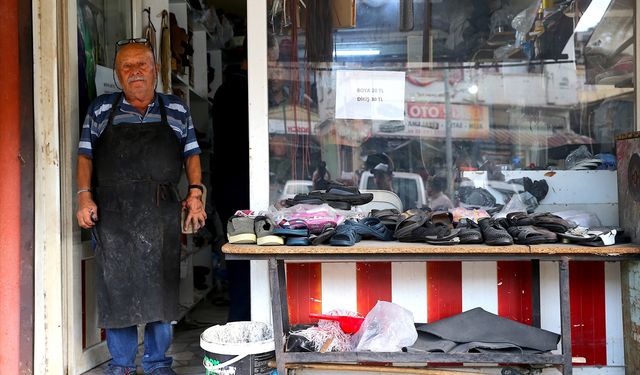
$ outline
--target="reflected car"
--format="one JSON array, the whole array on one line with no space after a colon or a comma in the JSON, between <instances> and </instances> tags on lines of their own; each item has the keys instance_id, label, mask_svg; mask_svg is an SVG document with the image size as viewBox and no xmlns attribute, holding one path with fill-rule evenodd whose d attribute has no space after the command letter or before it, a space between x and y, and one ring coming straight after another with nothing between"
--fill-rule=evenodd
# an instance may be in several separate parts
<instances>
[{"instance_id":1,"label":"reflected car","mask_svg":"<svg viewBox=\"0 0 640 375\"><path fill-rule=\"evenodd\" d=\"M296 194L305 194L310 192L313 188L313 182L310 180L288 180L285 184L278 198L278 202L282 202L287 199L294 198Z\"/></svg>"},{"instance_id":2,"label":"reflected car","mask_svg":"<svg viewBox=\"0 0 640 375\"><path fill-rule=\"evenodd\" d=\"M395 172L394 170L392 183L394 191L400 198L403 204L404 209L419 208L427 205L426 192L421 176L415 173L401 172ZM364 171L361 176L359 187L360 190L367 190L376 189L376 185L374 177L370 171Z\"/></svg>"}]
</instances>

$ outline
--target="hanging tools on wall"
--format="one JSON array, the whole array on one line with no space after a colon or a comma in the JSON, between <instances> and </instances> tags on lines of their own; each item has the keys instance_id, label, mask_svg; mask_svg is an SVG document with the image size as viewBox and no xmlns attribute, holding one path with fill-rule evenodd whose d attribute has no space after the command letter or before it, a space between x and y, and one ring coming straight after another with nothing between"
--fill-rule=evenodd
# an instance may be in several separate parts
<instances>
[{"instance_id":1,"label":"hanging tools on wall","mask_svg":"<svg viewBox=\"0 0 640 375\"><path fill-rule=\"evenodd\" d=\"M172 93L171 80L171 40L170 33L169 14L167 10L163 10L161 14L162 18L161 23L160 50L160 54L159 58L161 67L160 69L162 86L162 92L166 94Z\"/></svg>"},{"instance_id":2,"label":"hanging tools on wall","mask_svg":"<svg viewBox=\"0 0 640 375\"><path fill-rule=\"evenodd\" d=\"M154 60L158 61L157 60L158 54L157 56L156 35L156 30L151 20L151 9L150 7L143 9L143 14L147 13L146 14L146 18L143 22L143 26L146 22L142 35L146 38L150 45L154 54Z\"/></svg>"}]
</instances>

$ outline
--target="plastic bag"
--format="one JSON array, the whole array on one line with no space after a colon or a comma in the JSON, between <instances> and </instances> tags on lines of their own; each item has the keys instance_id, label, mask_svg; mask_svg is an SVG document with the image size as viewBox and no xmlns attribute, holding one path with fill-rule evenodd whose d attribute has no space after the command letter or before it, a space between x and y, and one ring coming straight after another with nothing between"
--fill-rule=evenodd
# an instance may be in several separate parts
<instances>
[{"instance_id":1,"label":"plastic bag","mask_svg":"<svg viewBox=\"0 0 640 375\"><path fill-rule=\"evenodd\" d=\"M565 160L565 165L566 169L571 169L580 161L593 158L593 156L585 145L582 145L568 155Z\"/></svg>"},{"instance_id":2,"label":"plastic bag","mask_svg":"<svg viewBox=\"0 0 640 375\"><path fill-rule=\"evenodd\" d=\"M541 6L539 0L533 4L520 12L512 18L511 25L516 31L516 40L515 45L520 46L523 42L526 36L531 29L535 21L537 9Z\"/></svg>"},{"instance_id":3,"label":"plastic bag","mask_svg":"<svg viewBox=\"0 0 640 375\"><path fill-rule=\"evenodd\" d=\"M508 213L515 212L529 212L527 204L523 200L521 194L527 194L532 199L538 201L530 194L525 192L520 194L513 194L511 198L498 213L493 216L495 218L502 218L506 217Z\"/></svg>"},{"instance_id":4,"label":"plastic bag","mask_svg":"<svg viewBox=\"0 0 640 375\"><path fill-rule=\"evenodd\" d=\"M520 12L512 18L511 22L511 26L517 31L523 33L527 33L532 27L536 17L536 12L540 5L540 1L536 1L536 2Z\"/></svg>"},{"instance_id":5,"label":"plastic bag","mask_svg":"<svg viewBox=\"0 0 640 375\"><path fill-rule=\"evenodd\" d=\"M602 225L597 215L594 213L581 210L566 210L554 212L555 215L559 216L565 220L572 222L579 226L589 228L600 226Z\"/></svg>"},{"instance_id":6,"label":"plastic bag","mask_svg":"<svg viewBox=\"0 0 640 375\"><path fill-rule=\"evenodd\" d=\"M359 331L353 335L351 341L356 351L390 352L399 351L404 347L411 346L416 342L418 335L414 325L413 314L408 310L394 303L383 301L379 301L367 315Z\"/></svg>"},{"instance_id":7,"label":"plastic bag","mask_svg":"<svg viewBox=\"0 0 640 375\"><path fill-rule=\"evenodd\" d=\"M296 219L302 220L306 223L310 233L315 234L321 233L326 226L335 227L344 221L345 217L327 204L315 205L300 204L279 210L272 206L269 208L269 216L278 224Z\"/></svg>"},{"instance_id":8,"label":"plastic bag","mask_svg":"<svg viewBox=\"0 0 640 375\"><path fill-rule=\"evenodd\" d=\"M353 350L350 335L343 332L338 322L334 321L320 319L317 326L313 326L302 330L290 332L293 335L300 336L310 341L311 351L319 351L329 341L325 351L336 352L345 352ZM340 309L334 309L325 314L329 315L358 316L356 312Z\"/></svg>"}]
</instances>

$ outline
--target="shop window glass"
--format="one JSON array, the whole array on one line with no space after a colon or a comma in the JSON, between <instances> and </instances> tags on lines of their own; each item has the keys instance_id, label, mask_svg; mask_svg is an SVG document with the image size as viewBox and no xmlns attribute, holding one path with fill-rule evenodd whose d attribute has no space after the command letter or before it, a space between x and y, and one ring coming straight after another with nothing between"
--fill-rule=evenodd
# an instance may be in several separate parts
<instances>
[{"instance_id":1,"label":"shop window glass","mask_svg":"<svg viewBox=\"0 0 640 375\"><path fill-rule=\"evenodd\" d=\"M81 129L89 104L100 94L116 90L112 71L114 62L115 46L116 41L126 38L131 37L131 2L126 0L77 0L77 31L78 85L78 127ZM90 232L82 230L82 239L87 241L90 237Z\"/></svg>"},{"instance_id":2,"label":"shop window glass","mask_svg":"<svg viewBox=\"0 0 640 375\"><path fill-rule=\"evenodd\" d=\"M79 90L81 122L89 103L97 96L108 90L112 91L116 89L114 85L111 70L114 64L115 46L116 41L131 37L131 2L124 0L77 0L77 29Z\"/></svg>"},{"instance_id":3,"label":"shop window glass","mask_svg":"<svg viewBox=\"0 0 640 375\"><path fill-rule=\"evenodd\" d=\"M328 178L364 189L390 189L400 196L404 209L427 204L439 188L458 206L478 180L507 182L511 171L550 170L560 173L567 170L616 170L615 135L635 130L634 45L634 4L632 0L512 0L490 1L454 0L338 0L309 2L268 0L269 138L270 142L271 202L279 207L286 198L294 197L285 186L314 186L314 175L326 168ZM392 171L390 185L374 177ZM487 189L500 203L499 191ZM483 203L492 199L481 194L476 197Z\"/></svg>"}]
</instances>

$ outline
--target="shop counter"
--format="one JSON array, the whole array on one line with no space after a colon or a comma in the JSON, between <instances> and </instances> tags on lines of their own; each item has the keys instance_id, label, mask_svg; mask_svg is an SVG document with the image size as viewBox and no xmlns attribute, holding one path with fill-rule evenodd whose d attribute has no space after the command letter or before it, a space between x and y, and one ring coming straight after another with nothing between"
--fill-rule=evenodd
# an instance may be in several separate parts
<instances>
[{"instance_id":1,"label":"shop counter","mask_svg":"<svg viewBox=\"0 0 640 375\"><path fill-rule=\"evenodd\" d=\"M382 363L409 364L433 362L440 363L490 363L513 364L545 364L560 366L563 374L572 374L572 366L569 279L569 260L608 261L640 260L640 244L634 244L594 247L571 244L515 245L501 247L481 245L467 245L441 246L416 243L362 241L350 247L322 246L265 246L225 244L222 248L228 260L268 260L277 370L279 374L286 374L285 368L294 363ZM285 352L284 336L290 331L285 272L285 262L373 262L378 261L417 262L438 261L501 261L505 260L530 261L532 266L532 293L533 325L540 327L540 294L539 261L558 261L559 266L561 337L562 354L492 354L477 353L455 354L444 353L364 352L338 352L316 353Z\"/></svg>"}]
</instances>

